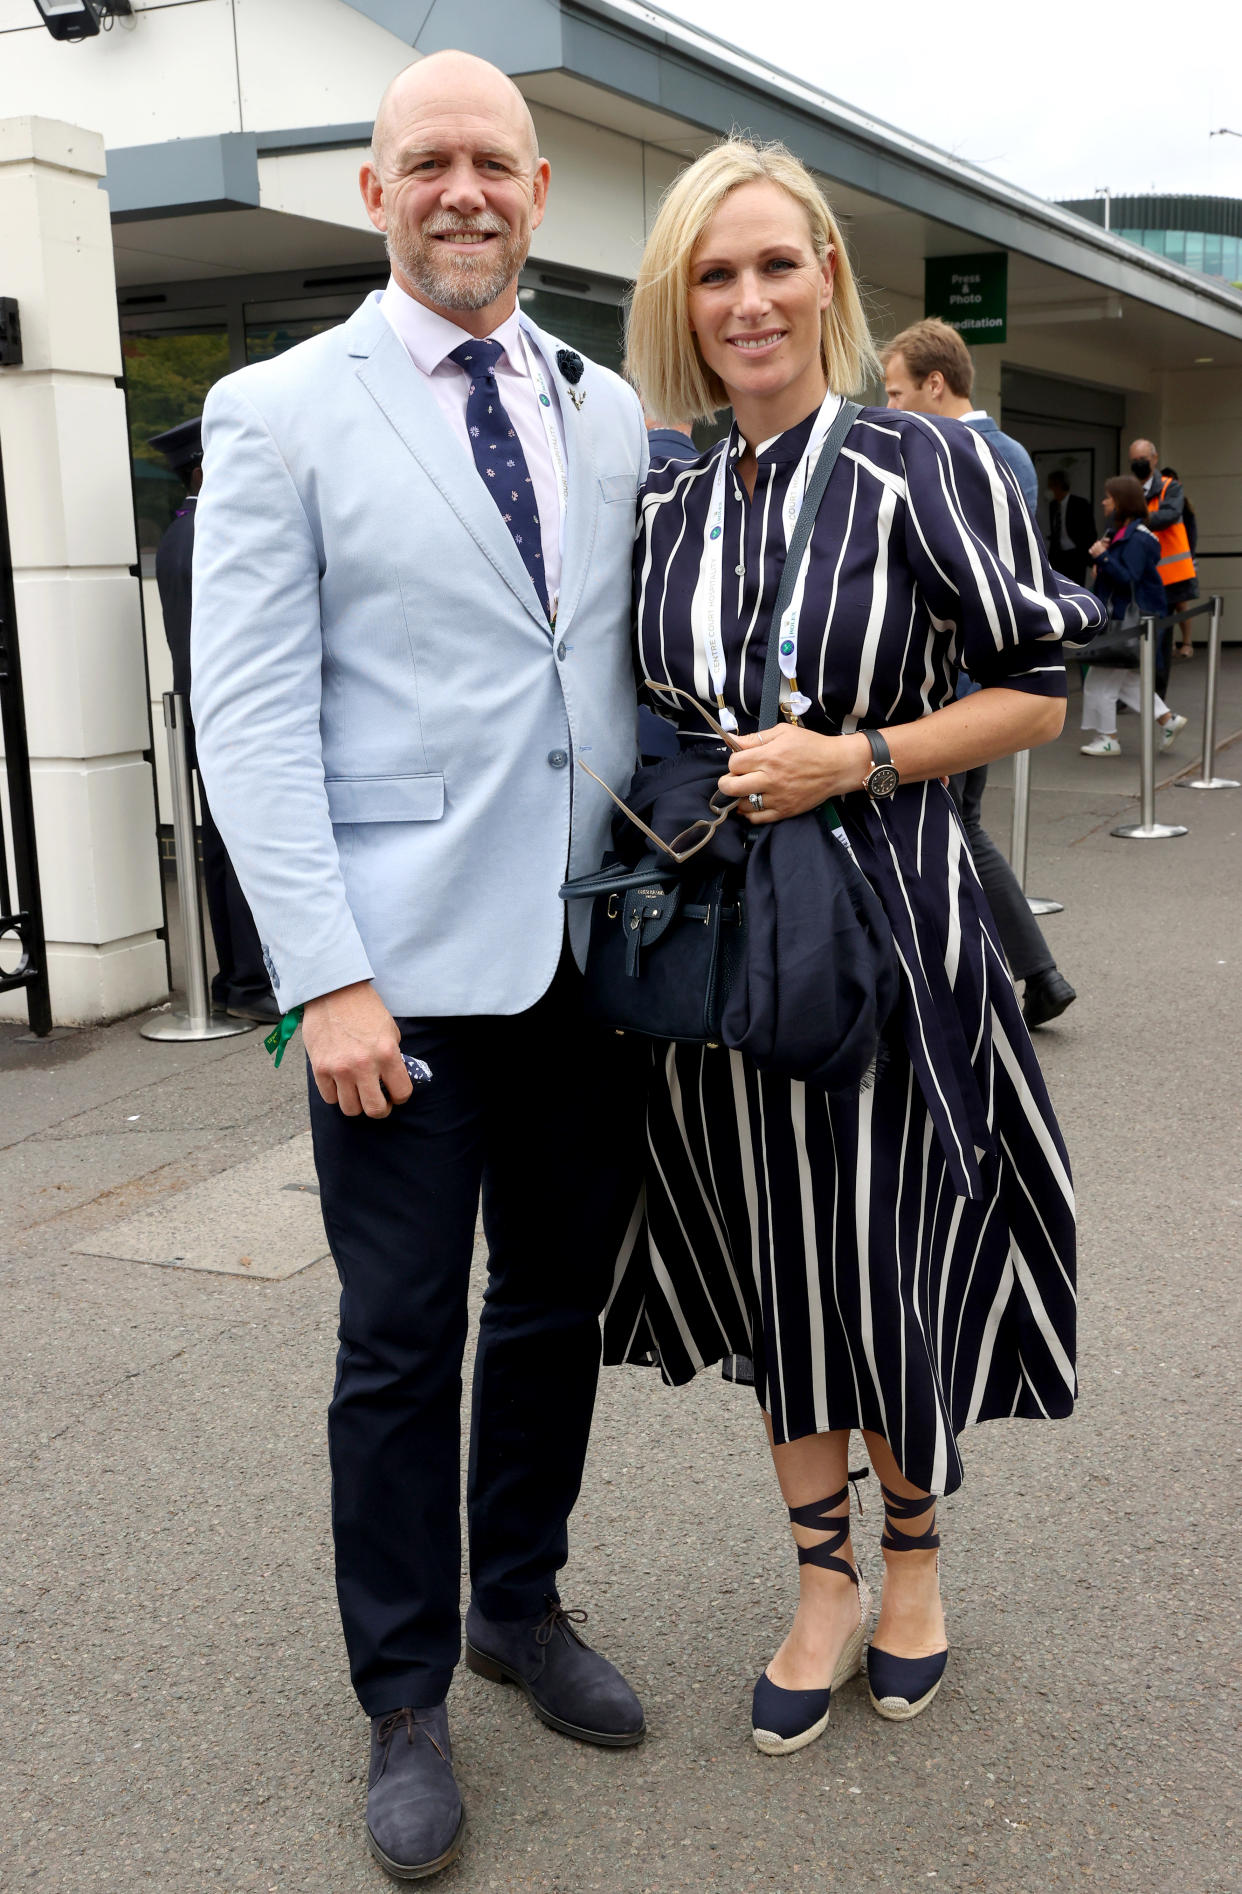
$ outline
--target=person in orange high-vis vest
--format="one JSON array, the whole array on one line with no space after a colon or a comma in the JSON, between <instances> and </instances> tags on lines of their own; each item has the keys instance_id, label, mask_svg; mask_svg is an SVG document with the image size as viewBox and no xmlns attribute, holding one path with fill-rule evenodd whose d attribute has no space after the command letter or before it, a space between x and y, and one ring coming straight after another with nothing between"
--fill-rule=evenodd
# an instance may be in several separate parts
<instances>
[{"instance_id":1,"label":"person in orange high-vis vest","mask_svg":"<svg viewBox=\"0 0 1242 1894\"><path fill-rule=\"evenodd\" d=\"M1184 518L1184 493L1179 481L1160 472L1160 458L1154 442L1139 439L1130 446L1130 471L1143 483L1148 509L1148 524L1160 543L1159 574L1165 588L1166 610L1171 614L1198 595L1198 582ZM1161 697L1167 692L1172 648L1172 627L1160 632L1157 644L1156 688ZM1187 627L1182 624L1182 638L1187 638Z\"/></svg>"}]
</instances>

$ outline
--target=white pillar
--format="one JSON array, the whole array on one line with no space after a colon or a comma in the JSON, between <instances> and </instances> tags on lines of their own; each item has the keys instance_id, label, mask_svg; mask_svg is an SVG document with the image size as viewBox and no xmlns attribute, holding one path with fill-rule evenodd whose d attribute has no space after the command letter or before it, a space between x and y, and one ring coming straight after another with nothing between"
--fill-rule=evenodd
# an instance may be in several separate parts
<instances>
[{"instance_id":1,"label":"white pillar","mask_svg":"<svg viewBox=\"0 0 1242 1894\"><path fill-rule=\"evenodd\" d=\"M0 447L3 451L53 1016L58 1024L86 1024L131 1013L166 996L165 954L157 930L163 925L141 628L127 438L108 198L98 183L106 168L100 136L53 120L32 117L0 120L0 292L20 301L24 366L0 370ZM24 994L0 998L0 1017L24 1017Z\"/></svg>"}]
</instances>

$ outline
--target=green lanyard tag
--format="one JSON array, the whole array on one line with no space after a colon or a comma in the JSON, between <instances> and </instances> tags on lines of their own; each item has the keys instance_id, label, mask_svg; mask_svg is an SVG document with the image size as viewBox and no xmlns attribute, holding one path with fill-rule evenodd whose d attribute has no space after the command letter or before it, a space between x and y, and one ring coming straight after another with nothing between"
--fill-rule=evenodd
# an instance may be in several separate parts
<instances>
[{"instance_id":1,"label":"green lanyard tag","mask_svg":"<svg viewBox=\"0 0 1242 1894\"><path fill-rule=\"evenodd\" d=\"M300 1005L285 1013L278 1025L266 1036L264 1042L266 1049L274 1058L274 1068L279 1068L287 1046L298 1029L302 1019L304 1007Z\"/></svg>"}]
</instances>

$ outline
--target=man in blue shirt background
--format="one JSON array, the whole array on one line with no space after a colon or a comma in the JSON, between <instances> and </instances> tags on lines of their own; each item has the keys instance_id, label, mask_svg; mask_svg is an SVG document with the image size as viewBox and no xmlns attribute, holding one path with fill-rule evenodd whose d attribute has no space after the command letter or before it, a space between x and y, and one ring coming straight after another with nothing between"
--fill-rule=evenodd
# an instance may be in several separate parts
<instances>
[{"instance_id":1,"label":"man in blue shirt background","mask_svg":"<svg viewBox=\"0 0 1242 1894\"><path fill-rule=\"evenodd\" d=\"M1040 493L1032 458L1017 440L1003 432L986 411L973 406L974 363L960 333L939 319L927 318L902 331L881 351L888 408L959 420L982 434L992 451L1011 469L1033 518ZM1015 981L1024 981L1023 1010L1028 1027L1040 1026L1061 1015L1077 996L1075 990L1060 972L1009 864L981 825L981 803L988 776L986 766L954 778L952 784L975 864L990 904ZM975 688L963 672L959 687L960 696Z\"/></svg>"}]
</instances>

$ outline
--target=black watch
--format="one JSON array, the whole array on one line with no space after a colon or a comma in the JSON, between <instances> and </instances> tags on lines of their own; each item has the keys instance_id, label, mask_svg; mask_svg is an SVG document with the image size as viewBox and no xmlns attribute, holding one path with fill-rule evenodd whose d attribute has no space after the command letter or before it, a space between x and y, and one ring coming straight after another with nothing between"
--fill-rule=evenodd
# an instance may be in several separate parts
<instances>
[{"instance_id":1,"label":"black watch","mask_svg":"<svg viewBox=\"0 0 1242 1894\"><path fill-rule=\"evenodd\" d=\"M868 795L874 800L890 798L895 792L900 782L899 774L892 761L890 749L886 741L878 732L868 730L862 732L866 737L871 750L872 765L864 778L863 787Z\"/></svg>"}]
</instances>

